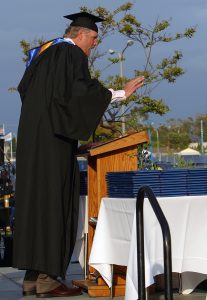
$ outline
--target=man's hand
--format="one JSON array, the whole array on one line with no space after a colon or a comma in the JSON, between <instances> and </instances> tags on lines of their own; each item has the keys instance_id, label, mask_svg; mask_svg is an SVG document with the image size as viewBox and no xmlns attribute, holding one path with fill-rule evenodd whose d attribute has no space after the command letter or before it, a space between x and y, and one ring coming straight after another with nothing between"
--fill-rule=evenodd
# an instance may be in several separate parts
<instances>
[{"instance_id":1,"label":"man's hand","mask_svg":"<svg viewBox=\"0 0 207 300\"><path fill-rule=\"evenodd\" d=\"M128 97L131 95L139 88L144 84L144 76L139 76L135 78L126 83L125 88L124 86L125 96Z\"/></svg>"}]
</instances>

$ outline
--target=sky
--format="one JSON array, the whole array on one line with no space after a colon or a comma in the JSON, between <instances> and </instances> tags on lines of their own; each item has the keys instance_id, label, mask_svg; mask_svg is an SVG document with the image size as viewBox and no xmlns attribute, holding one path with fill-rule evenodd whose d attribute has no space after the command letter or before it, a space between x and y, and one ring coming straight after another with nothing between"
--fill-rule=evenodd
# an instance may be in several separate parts
<instances>
[{"instance_id":1,"label":"sky","mask_svg":"<svg viewBox=\"0 0 207 300\"><path fill-rule=\"evenodd\" d=\"M207 65L207 0L131 0L134 4L133 12L141 22L147 26L152 25L158 19L171 19L171 26L168 33L182 32L186 27L197 26L197 31L194 38L176 41L167 45L157 48L153 54L155 61L164 56L168 57L175 50L180 50L183 54L183 58L180 66L185 69L185 74L177 80L175 84L171 84L163 83L157 87L152 96L164 99L165 103L170 107L170 112L163 117L159 117L151 115L149 121L154 123L155 126L166 123L169 118L181 119L207 113L207 83L206 79ZM36 38L43 37L46 41L56 37L62 36L65 29L68 24L67 20L61 16L79 11L80 6L86 6L93 9L101 5L111 11L127 1L118 0L114 1L104 0L55 0L8 0L1 3L0 20L0 46L1 50L0 61L0 124L5 124L6 132L10 132L16 133L17 129L21 106L21 101L17 92L9 92L8 88L13 87L17 87L25 70L25 66L22 60L23 55L19 42L23 39L32 41ZM123 68L124 76L133 77L133 69L143 66L143 56L139 49L134 45L126 49ZM103 44L103 51L107 51L111 48L118 52L122 50L126 44L127 38L122 38L118 35L114 35ZM119 66L115 65L109 70L107 70L108 74L113 75L119 74Z\"/></svg>"}]
</instances>

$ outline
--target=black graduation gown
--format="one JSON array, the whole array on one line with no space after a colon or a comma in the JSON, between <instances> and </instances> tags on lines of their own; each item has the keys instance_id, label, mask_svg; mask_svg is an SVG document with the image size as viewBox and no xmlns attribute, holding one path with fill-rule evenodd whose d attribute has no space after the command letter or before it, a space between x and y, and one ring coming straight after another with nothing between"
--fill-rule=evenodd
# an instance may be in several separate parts
<instances>
[{"instance_id":1,"label":"black graduation gown","mask_svg":"<svg viewBox=\"0 0 207 300\"><path fill-rule=\"evenodd\" d=\"M64 276L70 260L75 243L78 219L79 189L79 173L77 161L75 157L78 140L87 140L97 126L111 99L111 92L104 88L97 80L91 79L88 68L87 58L81 49L76 46L66 43L62 43L50 47L34 60L27 69L18 87L22 102L22 106L18 131L18 140L16 166L17 167L16 182L15 226L14 230L13 268L36 270L54 276Z\"/></svg>"}]
</instances>

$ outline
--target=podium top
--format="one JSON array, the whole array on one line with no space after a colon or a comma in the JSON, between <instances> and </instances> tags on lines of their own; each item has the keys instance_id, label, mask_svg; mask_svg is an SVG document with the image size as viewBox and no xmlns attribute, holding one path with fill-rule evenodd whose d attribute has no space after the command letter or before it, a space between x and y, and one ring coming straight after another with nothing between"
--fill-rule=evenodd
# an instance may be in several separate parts
<instances>
[{"instance_id":1,"label":"podium top","mask_svg":"<svg viewBox=\"0 0 207 300\"><path fill-rule=\"evenodd\" d=\"M109 141L103 143L99 143L89 144L85 145L85 151L81 153L80 151L78 155L79 156L94 156L98 155L117 150L145 143L150 141L149 140L148 133L145 131L140 131L142 132L134 133L129 135L125 135Z\"/></svg>"}]
</instances>

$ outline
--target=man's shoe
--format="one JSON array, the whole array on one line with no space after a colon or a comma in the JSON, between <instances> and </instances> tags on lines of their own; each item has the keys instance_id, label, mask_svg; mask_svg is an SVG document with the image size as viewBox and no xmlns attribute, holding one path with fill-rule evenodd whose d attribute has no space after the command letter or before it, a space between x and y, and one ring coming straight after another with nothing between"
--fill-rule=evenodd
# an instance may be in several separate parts
<instances>
[{"instance_id":1,"label":"man's shoe","mask_svg":"<svg viewBox=\"0 0 207 300\"><path fill-rule=\"evenodd\" d=\"M60 286L50 291L49 291L42 293L36 293L36 297L39 298L43 298L60 297L64 297L77 296L82 294L81 289L79 288L70 288L66 286L63 284L60 285Z\"/></svg>"},{"instance_id":2,"label":"man's shoe","mask_svg":"<svg viewBox=\"0 0 207 300\"><path fill-rule=\"evenodd\" d=\"M37 294L36 293L36 281L24 281L23 284L23 290L22 292L23 296L28 296Z\"/></svg>"},{"instance_id":3,"label":"man's shoe","mask_svg":"<svg viewBox=\"0 0 207 300\"><path fill-rule=\"evenodd\" d=\"M24 289L22 293L23 295L24 296L29 296L37 294L36 293L36 289L34 290L28 291L24 291Z\"/></svg>"}]
</instances>

